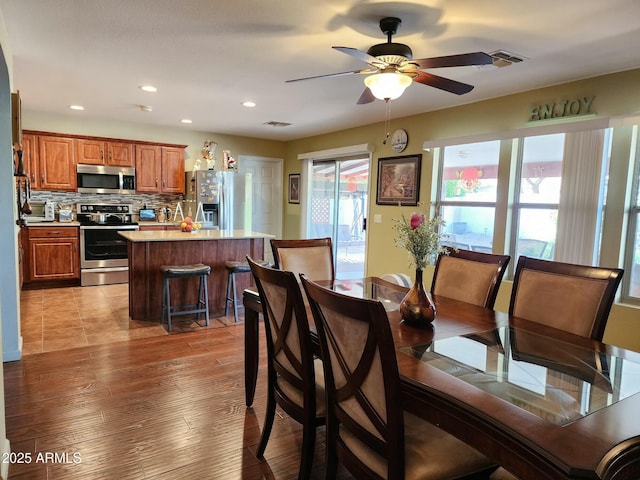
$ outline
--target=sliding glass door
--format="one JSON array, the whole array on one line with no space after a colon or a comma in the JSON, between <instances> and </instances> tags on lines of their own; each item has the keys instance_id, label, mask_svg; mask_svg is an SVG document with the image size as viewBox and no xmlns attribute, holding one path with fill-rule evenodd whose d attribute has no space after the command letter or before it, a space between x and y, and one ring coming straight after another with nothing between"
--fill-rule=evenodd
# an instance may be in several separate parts
<instances>
[{"instance_id":1,"label":"sliding glass door","mask_svg":"<svg viewBox=\"0 0 640 480\"><path fill-rule=\"evenodd\" d=\"M307 224L307 238L331 237L334 247L336 279L363 278L365 271L365 215L367 211L368 201L369 157L359 157L341 160L314 161L311 170L311 188L309 194L309 218Z\"/></svg>"}]
</instances>

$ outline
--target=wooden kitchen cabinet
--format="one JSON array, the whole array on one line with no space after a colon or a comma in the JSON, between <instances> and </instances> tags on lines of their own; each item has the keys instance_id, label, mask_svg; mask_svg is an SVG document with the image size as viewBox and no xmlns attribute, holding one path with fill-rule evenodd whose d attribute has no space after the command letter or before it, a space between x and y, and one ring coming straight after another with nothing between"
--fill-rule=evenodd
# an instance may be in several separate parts
<instances>
[{"instance_id":1,"label":"wooden kitchen cabinet","mask_svg":"<svg viewBox=\"0 0 640 480\"><path fill-rule=\"evenodd\" d=\"M76 164L88 164L113 166L134 167L134 143L122 142L104 141L100 139L85 139L79 138L75 140L76 144Z\"/></svg>"},{"instance_id":2,"label":"wooden kitchen cabinet","mask_svg":"<svg viewBox=\"0 0 640 480\"><path fill-rule=\"evenodd\" d=\"M184 149L168 147L162 147L162 193L176 193L185 194L185 170Z\"/></svg>"},{"instance_id":3,"label":"wooden kitchen cabinet","mask_svg":"<svg viewBox=\"0 0 640 480\"><path fill-rule=\"evenodd\" d=\"M43 190L66 191L75 191L77 187L76 166L74 152L74 139L65 137L39 135L37 140L38 142L38 174L39 176L36 188Z\"/></svg>"},{"instance_id":4,"label":"wooden kitchen cabinet","mask_svg":"<svg viewBox=\"0 0 640 480\"><path fill-rule=\"evenodd\" d=\"M30 182L33 189L39 189L38 151L38 136L33 134L23 133L22 138L23 163L24 167L24 172Z\"/></svg>"},{"instance_id":5,"label":"wooden kitchen cabinet","mask_svg":"<svg viewBox=\"0 0 640 480\"><path fill-rule=\"evenodd\" d=\"M54 227L49 226L45 227L27 227L28 244L26 254L25 264L28 268L25 280L30 282L39 281L80 279L79 258L79 235L77 227Z\"/></svg>"},{"instance_id":6,"label":"wooden kitchen cabinet","mask_svg":"<svg viewBox=\"0 0 640 480\"><path fill-rule=\"evenodd\" d=\"M184 148L179 148L150 145L136 145L135 152L136 160L135 164L136 172L136 190L141 193L184 193Z\"/></svg>"}]
</instances>

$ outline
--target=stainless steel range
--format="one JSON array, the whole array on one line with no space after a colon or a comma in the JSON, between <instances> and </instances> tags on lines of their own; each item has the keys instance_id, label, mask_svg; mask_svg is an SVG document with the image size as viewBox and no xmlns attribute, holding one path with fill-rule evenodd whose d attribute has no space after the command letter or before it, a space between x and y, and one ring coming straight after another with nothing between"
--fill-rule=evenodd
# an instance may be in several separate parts
<instances>
[{"instance_id":1,"label":"stainless steel range","mask_svg":"<svg viewBox=\"0 0 640 480\"><path fill-rule=\"evenodd\" d=\"M138 230L138 224L134 221L133 208L131 204L114 204L78 203L76 207L77 218L80 223L80 253L81 285L84 286L123 283L128 282L128 265L127 242L118 232L124 230Z\"/></svg>"}]
</instances>

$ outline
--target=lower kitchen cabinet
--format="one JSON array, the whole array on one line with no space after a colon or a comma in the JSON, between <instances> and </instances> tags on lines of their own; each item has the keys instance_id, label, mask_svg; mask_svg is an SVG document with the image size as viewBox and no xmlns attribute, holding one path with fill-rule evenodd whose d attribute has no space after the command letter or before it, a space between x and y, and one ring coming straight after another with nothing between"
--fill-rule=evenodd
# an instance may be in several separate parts
<instances>
[{"instance_id":1,"label":"lower kitchen cabinet","mask_svg":"<svg viewBox=\"0 0 640 480\"><path fill-rule=\"evenodd\" d=\"M80 279L79 258L79 233L77 227L48 227L28 227L28 238L25 263L29 270L25 274L25 281L29 282L36 281Z\"/></svg>"}]
</instances>

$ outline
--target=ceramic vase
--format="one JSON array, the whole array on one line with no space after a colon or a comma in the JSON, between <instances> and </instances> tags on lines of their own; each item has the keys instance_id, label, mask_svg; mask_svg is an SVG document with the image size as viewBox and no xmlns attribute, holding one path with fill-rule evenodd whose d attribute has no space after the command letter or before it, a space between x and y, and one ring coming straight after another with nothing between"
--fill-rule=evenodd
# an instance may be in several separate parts
<instances>
[{"instance_id":1,"label":"ceramic vase","mask_svg":"<svg viewBox=\"0 0 640 480\"><path fill-rule=\"evenodd\" d=\"M419 269L416 271L414 284L400 303L400 312L402 320L409 324L417 326L430 326L435 318L436 313L436 309L431 299L425 290L423 283L423 271Z\"/></svg>"}]
</instances>

